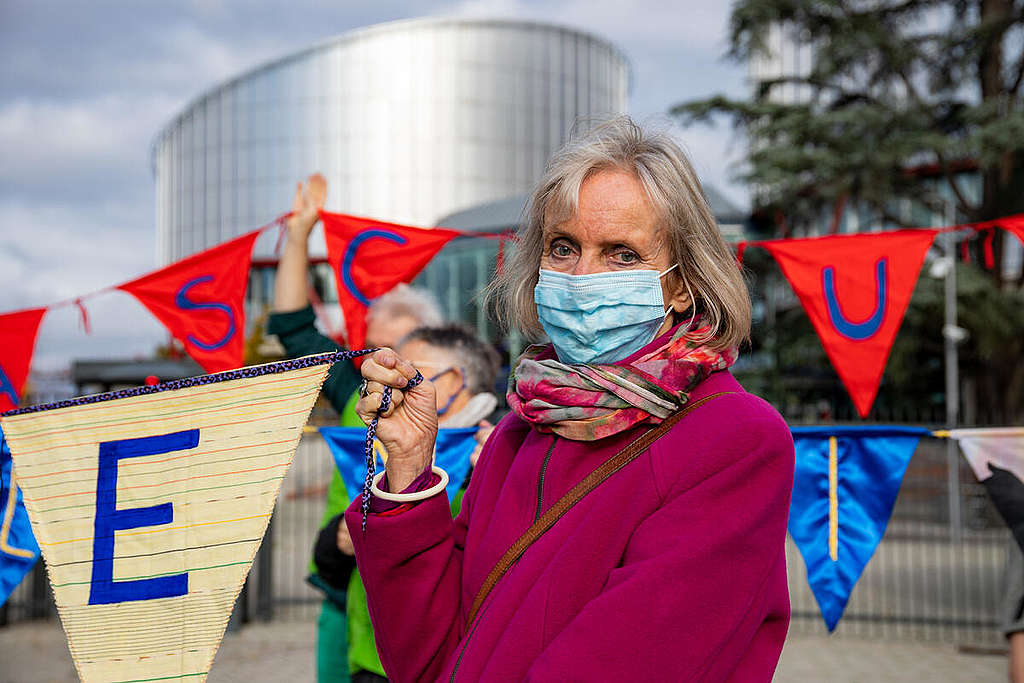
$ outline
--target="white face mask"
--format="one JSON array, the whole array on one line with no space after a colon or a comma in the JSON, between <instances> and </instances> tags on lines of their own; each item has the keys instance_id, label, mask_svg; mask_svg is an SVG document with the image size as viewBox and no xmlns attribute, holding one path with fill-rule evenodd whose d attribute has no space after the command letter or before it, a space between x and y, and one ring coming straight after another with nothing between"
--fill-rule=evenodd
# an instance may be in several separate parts
<instances>
[{"instance_id":1,"label":"white face mask","mask_svg":"<svg viewBox=\"0 0 1024 683\"><path fill-rule=\"evenodd\" d=\"M624 359L650 343L672 308L666 310L660 279L679 265L675 264L664 271L634 270L573 275L542 269L534 293L539 319L561 361L568 364L608 364Z\"/></svg>"}]
</instances>

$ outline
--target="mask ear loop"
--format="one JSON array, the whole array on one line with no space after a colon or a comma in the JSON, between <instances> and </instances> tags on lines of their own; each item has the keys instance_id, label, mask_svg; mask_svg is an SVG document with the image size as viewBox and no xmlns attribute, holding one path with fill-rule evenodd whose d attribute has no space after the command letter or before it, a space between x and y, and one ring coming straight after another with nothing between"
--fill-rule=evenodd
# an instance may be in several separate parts
<instances>
[{"instance_id":1,"label":"mask ear loop","mask_svg":"<svg viewBox=\"0 0 1024 683\"><path fill-rule=\"evenodd\" d=\"M696 312L696 303L688 279L683 276L683 280L686 287L689 299L691 311L692 311L690 320L687 324L686 331L688 332L692 327L695 320Z\"/></svg>"},{"instance_id":2,"label":"mask ear loop","mask_svg":"<svg viewBox=\"0 0 1024 683\"><path fill-rule=\"evenodd\" d=\"M692 312L691 317L687 324L685 331L689 331L692 327L695 320L696 312L696 304L688 279L681 274L680 277L683 281L689 297L690 307ZM678 267L678 263L675 264L659 274L659 278L662 277L674 269ZM674 312L671 305L666 312L665 317Z\"/></svg>"}]
</instances>

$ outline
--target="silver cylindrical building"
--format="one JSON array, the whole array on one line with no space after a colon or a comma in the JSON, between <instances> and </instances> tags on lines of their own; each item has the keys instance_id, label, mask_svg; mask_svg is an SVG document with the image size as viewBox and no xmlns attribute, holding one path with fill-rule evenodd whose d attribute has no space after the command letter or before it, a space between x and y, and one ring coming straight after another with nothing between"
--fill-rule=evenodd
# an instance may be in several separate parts
<instances>
[{"instance_id":1,"label":"silver cylindrical building","mask_svg":"<svg viewBox=\"0 0 1024 683\"><path fill-rule=\"evenodd\" d=\"M264 224L288 208L296 180L318 169L329 179L328 210L423 226L434 225L440 217L475 205L527 192L538 178L548 156L562 144L578 118L624 112L630 71L621 52L604 40L573 29L532 22L467 19L420 19L384 24L354 31L249 71L198 97L158 134L153 147L159 262L166 264Z\"/></svg>"}]
</instances>

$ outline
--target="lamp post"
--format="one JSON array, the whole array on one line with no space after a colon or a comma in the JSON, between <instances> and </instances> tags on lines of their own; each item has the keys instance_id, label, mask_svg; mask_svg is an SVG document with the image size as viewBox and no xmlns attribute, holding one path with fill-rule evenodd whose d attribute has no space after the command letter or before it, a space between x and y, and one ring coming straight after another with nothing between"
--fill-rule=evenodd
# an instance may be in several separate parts
<instances>
[{"instance_id":1,"label":"lamp post","mask_svg":"<svg viewBox=\"0 0 1024 683\"><path fill-rule=\"evenodd\" d=\"M929 272L932 277L944 279L944 321L942 332L944 343L946 429L953 430L959 425L959 379L957 346L967 338L968 332L957 324L957 294L955 249L956 245L954 232L943 234L944 256L933 263ZM946 444L950 529L951 539L954 544L959 544L962 539L960 495L959 456L957 445L953 439L947 439Z\"/></svg>"},{"instance_id":2,"label":"lamp post","mask_svg":"<svg viewBox=\"0 0 1024 683\"><path fill-rule=\"evenodd\" d=\"M945 285L944 289L945 307L944 324L942 330L944 340L945 374L946 428L952 430L958 426L959 416L959 381L957 345L966 339L968 332L957 325L957 295L955 251L956 243L954 233L950 232L944 234L945 250ZM954 439L946 439L946 447L948 474L949 508L951 539L954 544L959 544L962 539L960 495L959 456L957 444Z\"/></svg>"}]
</instances>

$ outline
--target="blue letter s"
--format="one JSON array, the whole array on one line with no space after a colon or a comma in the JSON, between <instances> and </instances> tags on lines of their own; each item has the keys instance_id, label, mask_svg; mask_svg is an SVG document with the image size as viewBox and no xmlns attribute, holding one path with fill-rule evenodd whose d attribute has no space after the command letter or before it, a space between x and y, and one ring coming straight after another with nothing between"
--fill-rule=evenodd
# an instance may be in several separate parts
<instances>
[{"instance_id":1,"label":"blue letter s","mask_svg":"<svg viewBox=\"0 0 1024 683\"><path fill-rule=\"evenodd\" d=\"M218 341L208 344L201 341L192 335L187 335L187 340L202 350L213 351L225 345L235 335L235 326L233 312L229 306L221 303L203 303L191 301L187 296L190 289L204 282L212 281L214 278L210 274L192 279L184 284L177 293L174 305L183 310L197 310L208 309L219 310L227 314L229 328L226 334Z\"/></svg>"}]
</instances>

